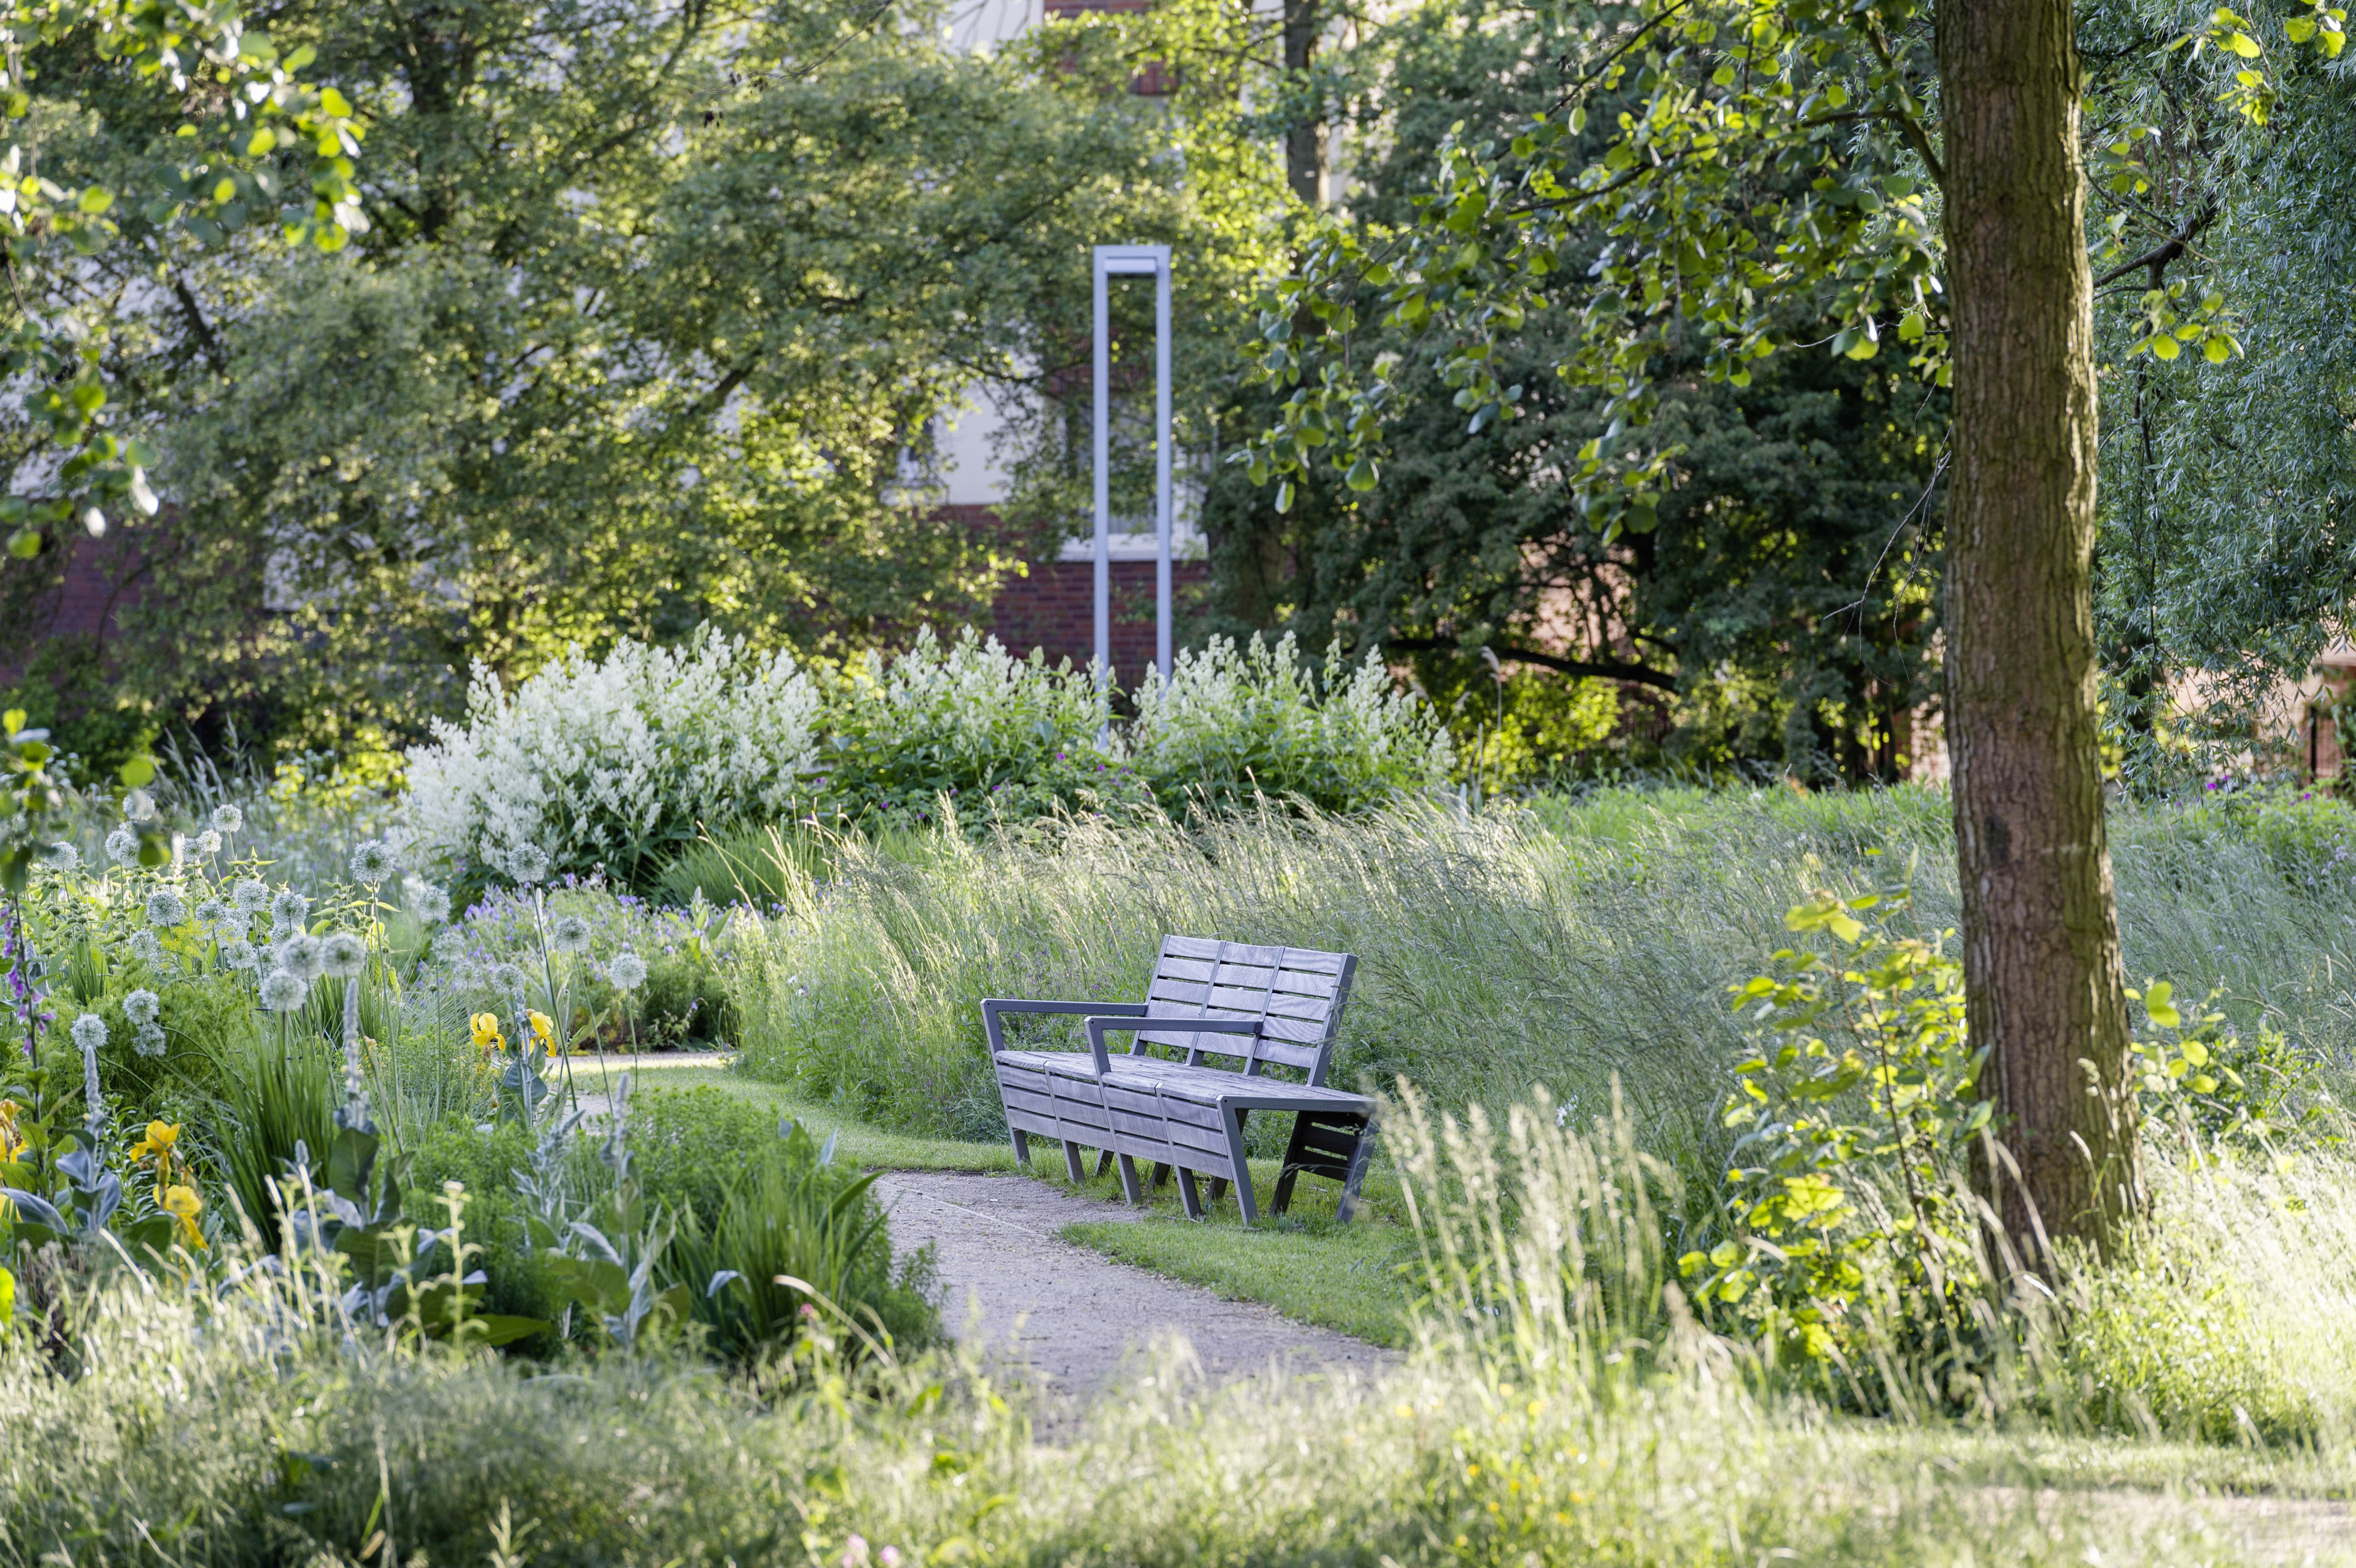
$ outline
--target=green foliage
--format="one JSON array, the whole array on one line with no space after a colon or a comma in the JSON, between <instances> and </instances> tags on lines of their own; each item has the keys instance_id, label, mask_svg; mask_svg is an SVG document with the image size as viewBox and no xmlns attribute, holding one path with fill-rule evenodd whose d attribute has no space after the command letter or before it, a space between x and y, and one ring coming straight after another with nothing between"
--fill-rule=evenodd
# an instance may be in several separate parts
<instances>
[{"instance_id":1,"label":"green foliage","mask_svg":"<svg viewBox=\"0 0 2356 1568\"><path fill-rule=\"evenodd\" d=\"M58 773L80 782L103 783L134 756L145 753L156 739L156 722L144 707L106 678L101 651L93 640L51 635L34 646L17 685L0 697L0 707L24 709L30 726L47 730L59 756Z\"/></svg>"},{"instance_id":2,"label":"green foliage","mask_svg":"<svg viewBox=\"0 0 2356 1568\"><path fill-rule=\"evenodd\" d=\"M1581 472L1583 448L1614 431L1603 395L1552 373L1579 349L1592 267L1610 251L1612 224L1598 219L1563 234L1546 278L1528 282L1515 324L1485 346L1496 379L1519 389L1515 419L1470 421L1427 322L1380 321L1382 288L1367 274L1335 280L1332 296L1359 312L1352 361L1386 365L1380 484L1363 491L1321 460L1291 475L1291 506L1279 511L1240 466L1215 477L1205 508L1218 576L1214 617L1224 627L1290 626L1313 644L1333 635L1414 656L1423 682L1440 699L1486 676L1481 655L1505 660L1522 688L1614 681L1628 710L1610 751L1589 744L1590 763L1769 763L1808 780L1903 777L1912 709L1935 695L1931 650L1942 538L1936 482L1944 394L1925 394L1895 362L1799 353L1755 366L1741 387L1708 379L1689 337L1663 357L1648 438L1671 453L1645 532L1619 537L1619 512L1565 501L1563 475ZM1347 219L1371 256L1421 223L1448 145L1506 140L1562 95L1564 69L1609 37L1625 11L1534 13L1471 1L1418 8L1365 35L1340 58L1350 96L1340 119L1365 127L1353 164ZM1238 396L1232 419L1248 429L1266 424L1284 409L1279 386ZM1800 303L1784 306L1794 336L1825 340L1838 329ZM1601 95L1584 145L1600 147L1625 91ZM1333 344L1293 323L1286 346L1313 357ZM1320 452L1356 452L1356 438L1335 430ZM1460 747L1472 742L1471 715L1457 726ZM1804 191L1788 174L1774 188Z\"/></svg>"},{"instance_id":3,"label":"green foliage","mask_svg":"<svg viewBox=\"0 0 2356 1568\"><path fill-rule=\"evenodd\" d=\"M303 1170L315 1189L328 1187L326 1159L335 1139L337 1100L337 1068L327 1049L315 1038L266 1040L258 1032L220 1062L221 1103L210 1137L222 1173L245 1219L252 1224L266 1247L279 1247L285 1233L280 1182ZM296 1160L298 1143L307 1151L307 1164Z\"/></svg>"},{"instance_id":4,"label":"green foliage","mask_svg":"<svg viewBox=\"0 0 2356 1568\"><path fill-rule=\"evenodd\" d=\"M956 48L928 5L880 16L865 0L826 0L758 14L581 0L553 23L523 0L497 0L422 51L402 6L298 6L272 17L278 47L307 44L369 123L368 229L338 257L262 266L237 246L169 252L169 283L106 357L110 387L153 426L176 518L160 587L176 612L128 626L122 649L140 689L177 714L241 710L295 744L383 744L458 709L474 660L509 687L574 644L595 655L624 635L673 644L708 619L763 649L842 656L920 622L970 619L1015 565L998 538L938 519L939 431L971 401L1064 379L1088 304L1087 244L1109 233L1176 246L1182 311L1226 318L1270 246L1217 162L1181 163L1158 103L1121 90L1136 65L1049 36L985 51ZM170 134L159 111L120 97L59 95L59 112L102 107L43 159L62 178ZM1022 469L1066 465L1060 429L1023 427L1005 457ZM1051 550L1071 514L1034 507L1017 542ZM546 26L573 39L560 76L541 77ZM101 262L116 283L159 262ZM284 541L274 553L253 548L257 525Z\"/></svg>"},{"instance_id":5,"label":"green foliage","mask_svg":"<svg viewBox=\"0 0 2356 1568\"><path fill-rule=\"evenodd\" d=\"M832 1165L833 1142L821 1147L798 1125L789 1126L727 1179L717 1211L708 1221L688 1210L664 1264L665 1278L675 1287L685 1286L690 1309L722 1352L747 1363L787 1347L817 1323L835 1319L855 1342L874 1350L920 1348L939 1335L930 1294L929 1253L920 1252L894 1269L880 1202L869 1192L877 1174L857 1175Z\"/></svg>"},{"instance_id":6,"label":"green foliage","mask_svg":"<svg viewBox=\"0 0 2356 1568\"><path fill-rule=\"evenodd\" d=\"M632 1000L641 1043L654 1048L708 1047L734 1040L737 1032L723 974L712 964L688 953L660 956L649 964L647 982Z\"/></svg>"}]
</instances>

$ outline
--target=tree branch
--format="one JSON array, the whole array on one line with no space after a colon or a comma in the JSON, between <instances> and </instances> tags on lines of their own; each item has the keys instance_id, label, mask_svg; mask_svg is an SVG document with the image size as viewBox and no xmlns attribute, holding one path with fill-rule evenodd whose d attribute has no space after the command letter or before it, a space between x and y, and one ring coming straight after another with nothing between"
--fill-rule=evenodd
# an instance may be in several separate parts
<instances>
[{"instance_id":1,"label":"tree branch","mask_svg":"<svg viewBox=\"0 0 2356 1568\"><path fill-rule=\"evenodd\" d=\"M2160 288L2166 265L2187 251L2190 242L2215 220L2219 208L2212 199L2196 212L2186 217L2169 238L2141 255L2120 264L2094 281L2094 289L2104 288L2139 268L2149 270L2148 288Z\"/></svg>"},{"instance_id":2,"label":"tree branch","mask_svg":"<svg viewBox=\"0 0 2356 1568\"><path fill-rule=\"evenodd\" d=\"M1489 646L1500 661L1520 663L1542 667L1573 677L1613 679L1648 685L1674 693L1678 688L1676 676L1645 665L1620 660L1579 660L1513 645L1494 644ZM1408 652L1465 652L1455 641L1437 638L1389 638L1382 645L1389 650Z\"/></svg>"}]
</instances>

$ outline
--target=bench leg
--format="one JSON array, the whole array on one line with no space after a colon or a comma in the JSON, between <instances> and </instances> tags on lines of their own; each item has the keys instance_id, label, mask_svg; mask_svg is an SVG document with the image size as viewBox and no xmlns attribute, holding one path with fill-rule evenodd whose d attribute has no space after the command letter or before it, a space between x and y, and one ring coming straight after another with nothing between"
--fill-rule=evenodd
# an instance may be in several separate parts
<instances>
[{"instance_id":1,"label":"bench leg","mask_svg":"<svg viewBox=\"0 0 2356 1568\"><path fill-rule=\"evenodd\" d=\"M1068 1179L1074 1186L1084 1185L1086 1178L1077 1143L1067 1138L1062 1142Z\"/></svg>"},{"instance_id":2,"label":"bench leg","mask_svg":"<svg viewBox=\"0 0 2356 1568\"><path fill-rule=\"evenodd\" d=\"M1226 1179L1213 1178L1210 1182L1209 1194L1210 1200L1215 1203L1224 1196L1228 1184ZM1224 1120L1231 1117L1237 1136L1249 1114L1248 1110L1239 1110L1232 1113L1222 1113Z\"/></svg>"},{"instance_id":3,"label":"bench leg","mask_svg":"<svg viewBox=\"0 0 2356 1568\"><path fill-rule=\"evenodd\" d=\"M1028 1136L1024 1130L1018 1128L1010 1128L1013 1152L1019 1167L1027 1170L1030 1164Z\"/></svg>"},{"instance_id":4,"label":"bench leg","mask_svg":"<svg viewBox=\"0 0 2356 1568\"><path fill-rule=\"evenodd\" d=\"M1145 1201L1137 1167L1131 1157L1125 1154L1117 1157L1125 1201L1130 1207L1139 1207Z\"/></svg>"},{"instance_id":5,"label":"bench leg","mask_svg":"<svg viewBox=\"0 0 2356 1568\"><path fill-rule=\"evenodd\" d=\"M1107 1148L1100 1150L1095 1171L1095 1177L1102 1178L1114 1164L1115 1155L1113 1150Z\"/></svg>"},{"instance_id":6,"label":"bench leg","mask_svg":"<svg viewBox=\"0 0 2356 1568\"><path fill-rule=\"evenodd\" d=\"M1183 1204L1187 1219L1200 1221L1205 1217L1205 1209L1202 1196L1198 1189L1194 1172L1182 1167L1177 1171Z\"/></svg>"},{"instance_id":7,"label":"bench leg","mask_svg":"<svg viewBox=\"0 0 2356 1568\"><path fill-rule=\"evenodd\" d=\"M1235 1175L1236 1192L1244 1224L1253 1225L1258 1218L1245 1152L1243 1127L1246 1112L1240 1110L1229 1112L1222 1108L1222 1118L1226 1125L1230 1160Z\"/></svg>"},{"instance_id":8,"label":"bench leg","mask_svg":"<svg viewBox=\"0 0 2356 1568\"><path fill-rule=\"evenodd\" d=\"M1173 1168L1169 1163L1156 1163L1151 1170L1151 1186L1154 1190L1159 1190L1168 1180Z\"/></svg>"},{"instance_id":9,"label":"bench leg","mask_svg":"<svg viewBox=\"0 0 2356 1568\"><path fill-rule=\"evenodd\" d=\"M1337 1203L1336 1215L1338 1221L1346 1223L1353 1219L1356 1204L1376 1139L1377 1115L1370 1110L1360 1133L1357 1146L1350 1160L1342 1194Z\"/></svg>"}]
</instances>

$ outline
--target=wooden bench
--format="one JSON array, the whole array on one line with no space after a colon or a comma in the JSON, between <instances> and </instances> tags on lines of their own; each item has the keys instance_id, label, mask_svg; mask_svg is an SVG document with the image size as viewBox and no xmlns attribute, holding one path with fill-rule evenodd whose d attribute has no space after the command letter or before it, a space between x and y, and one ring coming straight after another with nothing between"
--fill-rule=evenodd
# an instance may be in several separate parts
<instances>
[{"instance_id":1,"label":"wooden bench","mask_svg":"<svg viewBox=\"0 0 2356 1568\"><path fill-rule=\"evenodd\" d=\"M1028 1167L1030 1134L1061 1141L1070 1179L1083 1180L1080 1147L1099 1148L1098 1174L1117 1157L1125 1196L1133 1206L1144 1200L1135 1161L1151 1160L1156 1188L1176 1168L1186 1214L1200 1219L1204 1211L1195 1174L1211 1177L1213 1202L1232 1180L1246 1224L1258 1218L1244 1144L1245 1121L1253 1111L1297 1114L1271 1208L1282 1215L1300 1174L1324 1176L1344 1184L1339 1212L1346 1220L1356 1201L1371 1146L1376 1104L1365 1096L1325 1087L1324 1081L1357 962L1353 955L1229 943L1167 935L1143 1004L991 998L982 1003L983 1020L1016 1157ZM1087 1051L1009 1050L1001 1023L1008 1014L1073 1014L1084 1019ZM1130 1051L1112 1054L1106 1035L1130 1032ZM1269 1075L1270 1067L1299 1072L1302 1083Z\"/></svg>"}]
</instances>

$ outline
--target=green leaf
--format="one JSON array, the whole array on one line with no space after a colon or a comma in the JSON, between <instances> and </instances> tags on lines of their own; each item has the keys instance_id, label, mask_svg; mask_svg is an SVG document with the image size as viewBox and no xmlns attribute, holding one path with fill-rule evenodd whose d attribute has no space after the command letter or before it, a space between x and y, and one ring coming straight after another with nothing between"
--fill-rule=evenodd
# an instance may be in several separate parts
<instances>
[{"instance_id":1,"label":"green leaf","mask_svg":"<svg viewBox=\"0 0 2356 1568\"><path fill-rule=\"evenodd\" d=\"M114 200L112 193L102 187L93 186L81 190L77 205L81 212L91 215L102 214L111 208Z\"/></svg>"},{"instance_id":2,"label":"green leaf","mask_svg":"<svg viewBox=\"0 0 2356 1568\"><path fill-rule=\"evenodd\" d=\"M7 545L10 555L19 560L30 560L37 556L41 549L44 537L39 530L29 528L21 528L10 535Z\"/></svg>"},{"instance_id":3,"label":"green leaf","mask_svg":"<svg viewBox=\"0 0 2356 1568\"><path fill-rule=\"evenodd\" d=\"M118 769L118 779L127 787L141 787L153 781L156 773L155 765L151 757L142 753L130 758Z\"/></svg>"},{"instance_id":4,"label":"green leaf","mask_svg":"<svg viewBox=\"0 0 2356 1568\"><path fill-rule=\"evenodd\" d=\"M348 100L336 89L330 87L321 91L321 109L328 115L335 118L349 118L352 114L352 109Z\"/></svg>"},{"instance_id":5,"label":"green leaf","mask_svg":"<svg viewBox=\"0 0 2356 1568\"><path fill-rule=\"evenodd\" d=\"M1345 483L1351 490L1363 493L1374 490L1377 486L1378 479L1376 464L1370 458L1362 455L1352 464L1345 477Z\"/></svg>"}]
</instances>

